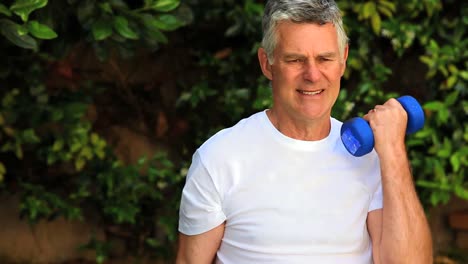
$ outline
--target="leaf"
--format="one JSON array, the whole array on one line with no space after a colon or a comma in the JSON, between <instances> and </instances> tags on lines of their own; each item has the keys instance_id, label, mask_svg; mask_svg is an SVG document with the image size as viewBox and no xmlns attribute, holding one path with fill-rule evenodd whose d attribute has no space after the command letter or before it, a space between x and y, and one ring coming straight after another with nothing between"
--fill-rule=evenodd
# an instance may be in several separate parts
<instances>
[{"instance_id":1,"label":"leaf","mask_svg":"<svg viewBox=\"0 0 468 264\"><path fill-rule=\"evenodd\" d=\"M97 21L92 25L92 33L95 40L100 41L101 41L107 38L112 35L113 31L112 30L112 26L108 21L101 19Z\"/></svg>"},{"instance_id":2,"label":"leaf","mask_svg":"<svg viewBox=\"0 0 468 264\"><path fill-rule=\"evenodd\" d=\"M180 0L157 0L155 4L153 4L152 8L157 11L163 12L167 12L171 11L175 9L179 6L180 2Z\"/></svg>"},{"instance_id":3,"label":"leaf","mask_svg":"<svg viewBox=\"0 0 468 264\"><path fill-rule=\"evenodd\" d=\"M433 59L431 57L427 56L420 56L420 60L424 63L430 67L432 67L432 66L434 63Z\"/></svg>"},{"instance_id":4,"label":"leaf","mask_svg":"<svg viewBox=\"0 0 468 264\"><path fill-rule=\"evenodd\" d=\"M36 135L35 131L31 128L30 128L23 131L22 130L21 137L23 142L26 143L38 143L40 142L40 138Z\"/></svg>"},{"instance_id":5,"label":"leaf","mask_svg":"<svg viewBox=\"0 0 468 264\"><path fill-rule=\"evenodd\" d=\"M380 6L376 7L378 8L379 12L387 17L391 18L393 15L391 10L383 6L378 5Z\"/></svg>"},{"instance_id":6,"label":"leaf","mask_svg":"<svg viewBox=\"0 0 468 264\"><path fill-rule=\"evenodd\" d=\"M12 13L11 12L5 5L1 4L0 5L0 14L3 14L9 17L11 17Z\"/></svg>"},{"instance_id":7,"label":"leaf","mask_svg":"<svg viewBox=\"0 0 468 264\"><path fill-rule=\"evenodd\" d=\"M468 200L468 190L459 185L456 185L454 191L457 196L465 200Z\"/></svg>"},{"instance_id":8,"label":"leaf","mask_svg":"<svg viewBox=\"0 0 468 264\"><path fill-rule=\"evenodd\" d=\"M10 10L14 12L16 14L21 17L21 18L24 22L28 21L29 14L35 10L39 9L47 5L48 1L46 0L16 0L10 8Z\"/></svg>"},{"instance_id":9,"label":"leaf","mask_svg":"<svg viewBox=\"0 0 468 264\"><path fill-rule=\"evenodd\" d=\"M30 33L37 38L42 39L53 39L57 37L57 36L56 32L47 26L38 22L39 21L32 21L28 22L27 27Z\"/></svg>"},{"instance_id":10,"label":"leaf","mask_svg":"<svg viewBox=\"0 0 468 264\"><path fill-rule=\"evenodd\" d=\"M121 16L116 16L114 19L114 29L122 36L129 39L134 39L134 40L139 38L137 33L130 28L129 25L128 21L125 17Z\"/></svg>"},{"instance_id":11,"label":"leaf","mask_svg":"<svg viewBox=\"0 0 468 264\"><path fill-rule=\"evenodd\" d=\"M426 110L438 111L439 110L445 107L443 103L439 101L431 101L433 102L429 102L425 104L424 104L423 108Z\"/></svg>"},{"instance_id":12,"label":"leaf","mask_svg":"<svg viewBox=\"0 0 468 264\"><path fill-rule=\"evenodd\" d=\"M374 33L378 35L380 34L381 24L381 19L379 14L378 13L374 13L371 17L371 23Z\"/></svg>"},{"instance_id":13,"label":"leaf","mask_svg":"<svg viewBox=\"0 0 468 264\"><path fill-rule=\"evenodd\" d=\"M459 153L457 153L453 154L450 158L450 162L452 166L454 172L458 172L460 168L460 158L458 154Z\"/></svg>"},{"instance_id":14,"label":"leaf","mask_svg":"<svg viewBox=\"0 0 468 264\"><path fill-rule=\"evenodd\" d=\"M81 171L84 167L86 163L85 159L84 159L80 157L81 158L76 159L75 162L75 168L77 171Z\"/></svg>"},{"instance_id":15,"label":"leaf","mask_svg":"<svg viewBox=\"0 0 468 264\"><path fill-rule=\"evenodd\" d=\"M111 14L113 13L112 6L111 7L110 3L106 2L99 5L99 6L103 12L104 11L106 13Z\"/></svg>"},{"instance_id":16,"label":"leaf","mask_svg":"<svg viewBox=\"0 0 468 264\"><path fill-rule=\"evenodd\" d=\"M54 143L52 147L52 151L57 152L61 151L62 150L64 145L64 141L61 139L57 139Z\"/></svg>"},{"instance_id":17,"label":"leaf","mask_svg":"<svg viewBox=\"0 0 468 264\"><path fill-rule=\"evenodd\" d=\"M168 42L168 40L166 36L159 30L155 28L151 28L153 29L149 29L149 30L147 38L148 41L152 41L152 40L157 42L167 44Z\"/></svg>"},{"instance_id":18,"label":"leaf","mask_svg":"<svg viewBox=\"0 0 468 264\"><path fill-rule=\"evenodd\" d=\"M1 19L0 22L0 33L6 37L9 41L18 46L22 48L36 50L38 49L38 46L36 40L27 34L20 34L21 30L21 26L9 20L5 19Z\"/></svg>"},{"instance_id":19,"label":"leaf","mask_svg":"<svg viewBox=\"0 0 468 264\"><path fill-rule=\"evenodd\" d=\"M458 76L457 75L454 75L450 76L447 80L447 88L451 88L456 84L458 80Z\"/></svg>"},{"instance_id":20,"label":"leaf","mask_svg":"<svg viewBox=\"0 0 468 264\"><path fill-rule=\"evenodd\" d=\"M3 175L7 172L5 167L3 163L1 161L0 164L0 175Z\"/></svg>"},{"instance_id":21,"label":"leaf","mask_svg":"<svg viewBox=\"0 0 468 264\"><path fill-rule=\"evenodd\" d=\"M21 159L19 160L23 159L23 151L20 144L18 142L15 147L15 153L18 159Z\"/></svg>"},{"instance_id":22,"label":"leaf","mask_svg":"<svg viewBox=\"0 0 468 264\"><path fill-rule=\"evenodd\" d=\"M99 138L98 134L94 133L91 133L91 140L90 140L92 145L97 146L99 142Z\"/></svg>"},{"instance_id":23,"label":"leaf","mask_svg":"<svg viewBox=\"0 0 468 264\"><path fill-rule=\"evenodd\" d=\"M82 148L79 155L81 157L83 157L88 160L91 160L93 156L93 152L91 148L88 146L86 146Z\"/></svg>"},{"instance_id":24,"label":"leaf","mask_svg":"<svg viewBox=\"0 0 468 264\"><path fill-rule=\"evenodd\" d=\"M468 80L468 71L462 71L459 73L461 75L459 76L465 80Z\"/></svg>"},{"instance_id":25,"label":"leaf","mask_svg":"<svg viewBox=\"0 0 468 264\"><path fill-rule=\"evenodd\" d=\"M394 3L390 1L383 0L379 0L379 5L384 6L394 12L396 10L396 6L395 3Z\"/></svg>"},{"instance_id":26,"label":"leaf","mask_svg":"<svg viewBox=\"0 0 468 264\"><path fill-rule=\"evenodd\" d=\"M458 70L456 66L452 64L451 63L448 67L448 68L450 72L450 73L455 74L459 73L458 72Z\"/></svg>"},{"instance_id":27,"label":"leaf","mask_svg":"<svg viewBox=\"0 0 468 264\"><path fill-rule=\"evenodd\" d=\"M365 4L364 4L362 12L362 16L365 20L366 19L370 17L374 14L376 13L376 6L374 2L370 2L370 1Z\"/></svg>"},{"instance_id":28,"label":"leaf","mask_svg":"<svg viewBox=\"0 0 468 264\"><path fill-rule=\"evenodd\" d=\"M447 108L443 108L438 111L438 120L441 122L439 123L445 124L450 116L450 113Z\"/></svg>"},{"instance_id":29,"label":"leaf","mask_svg":"<svg viewBox=\"0 0 468 264\"><path fill-rule=\"evenodd\" d=\"M158 23L157 19L150 15L146 14L142 15L142 19L143 23L148 30L148 37L151 42L152 38L158 42L164 43L167 43L168 41L167 37L160 31L160 27Z\"/></svg>"},{"instance_id":30,"label":"leaf","mask_svg":"<svg viewBox=\"0 0 468 264\"><path fill-rule=\"evenodd\" d=\"M178 18L173 15L167 14L163 14L151 20L146 19L144 24L148 23L149 26L165 31L171 31L183 26L183 24Z\"/></svg>"},{"instance_id":31,"label":"leaf","mask_svg":"<svg viewBox=\"0 0 468 264\"><path fill-rule=\"evenodd\" d=\"M443 167L439 161L435 159L433 167L434 171L435 177L440 183L442 185L446 184L447 183L447 179L445 171L443 168Z\"/></svg>"},{"instance_id":32,"label":"leaf","mask_svg":"<svg viewBox=\"0 0 468 264\"><path fill-rule=\"evenodd\" d=\"M445 105L450 106L454 105L457 100L459 95L459 91L454 91L448 95L445 100Z\"/></svg>"}]
</instances>

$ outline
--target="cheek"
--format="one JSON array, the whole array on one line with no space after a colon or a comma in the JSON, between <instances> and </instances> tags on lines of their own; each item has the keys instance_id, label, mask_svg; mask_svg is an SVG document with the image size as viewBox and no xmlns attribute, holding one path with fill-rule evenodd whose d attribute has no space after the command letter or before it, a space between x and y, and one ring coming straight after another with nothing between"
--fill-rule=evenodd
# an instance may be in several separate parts
<instances>
[{"instance_id":1,"label":"cheek","mask_svg":"<svg viewBox=\"0 0 468 264\"><path fill-rule=\"evenodd\" d=\"M343 73L343 67L339 67L335 66L336 67L330 67L329 70L328 68L324 74L330 82L339 84Z\"/></svg>"},{"instance_id":2,"label":"cheek","mask_svg":"<svg viewBox=\"0 0 468 264\"><path fill-rule=\"evenodd\" d=\"M282 84L286 84L289 82L290 82L295 79L295 73L291 69L284 67L286 68L277 68L274 74L274 80Z\"/></svg>"}]
</instances>

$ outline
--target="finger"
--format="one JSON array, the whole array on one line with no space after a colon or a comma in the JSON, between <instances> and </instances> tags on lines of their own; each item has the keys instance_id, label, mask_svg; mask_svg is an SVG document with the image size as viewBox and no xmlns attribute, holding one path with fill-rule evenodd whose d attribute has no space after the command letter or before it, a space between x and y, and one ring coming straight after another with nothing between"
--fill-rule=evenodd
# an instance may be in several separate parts
<instances>
[{"instance_id":1,"label":"finger","mask_svg":"<svg viewBox=\"0 0 468 264\"><path fill-rule=\"evenodd\" d=\"M400 104L397 99L393 98L391 98L387 100L384 104L385 105L393 106L400 105Z\"/></svg>"},{"instance_id":2,"label":"finger","mask_svg":"<svg viewBox=\"0 0 468 264\"><path fill-rule=\"evenodd\" d=\"M368 122L369 122L369 115L371 114L365 114L362 118ZM370 110L369 113L371 112Z\"/></svg>"},{"instance_id":3,"label":"finger","mask_svg":"<svg viewBox=\"0 0 468 264\"><path fill-rule=\"evenodd\" d=\"M380 110L385 110L387 107L383 105L377 105L374 107L374 111L376 112Z\"/></svg>"}]
</instances>

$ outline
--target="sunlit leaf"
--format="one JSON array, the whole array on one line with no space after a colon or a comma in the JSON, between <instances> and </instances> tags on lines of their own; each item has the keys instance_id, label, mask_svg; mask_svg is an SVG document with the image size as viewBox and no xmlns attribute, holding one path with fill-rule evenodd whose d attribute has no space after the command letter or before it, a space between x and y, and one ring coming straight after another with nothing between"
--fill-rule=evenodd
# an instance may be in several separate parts
<instances>
[{"instance_id":1,"label":"sunlit leaf","mask_svg":"<svg viewBox=\"0 0 468 264\"><path fill-rule=\"evenodd\" d=\"M39 21L29 21L27 25L28 29L31 34L37 38L44 39L53 39L57 37L57 36L56 32L47 26L38 22Z\"/></svg>"},{"instance_id":2,"label":"sunlit leaf","mask_svg":"<svg viewBox=\"0 0 468 264\"><path fill-rule=\"evenodd\" d=\"M371 22L374 33L378 35L380 34L381 24L381 19L379 14L378 13L374 13L371 17Z\"/></svg>"},{"instance_id":3,"label":"sunlit leaf","mask_svg":"<svg viewBox=\"0 0 468 264\"><path fill-rule=\"evenodd\" d=\"M158 16L151 20L145 20L145 25L146 23L149 25L160 30L167 31L171 31L183 26L183 23L177 19L178 18L173 15L168 14L165 14Z\"/></svg>"},{"instance_id":4,"label":"sunlit leaf","mask_svg":"<svg viewBox=\"0 0 468 264\"><path fill-rule=\"evenodd\" d=\"M454 172L458 172L460 168L461 164L460 162L460 158L459 155L455 154L450 157L450 162L452 166L452 168Z\"/></svg>"},{"instance_id":5,"label":"sunlit leaf","mask_svg":"<svg viewBox=\"0 0 468 264\"><path fill-rule=\"evenodd\" d=\"M24 22L28 21L28 16L29 18L30 13L38 9L42 8L46 6L48 2L47 0L17 0L10 6L10 10L14 12L16 14L21 17L21 18Z\"/></svg>"},{"instance_id":6,"label":"sunlit leaf","mask_svg":"<svg viewBox=\"0 0 468 264\"><path fill-rule=\"evenodd\" d=\"M457 185L456 184L454 192L457 196L465 200L468 200L468 189L464 188L463 186Z\"/></svg>"},{"instance_id":7,"label":"sunlit leaf","mask_svg":"<svg viewBox=\"0 0 468 264\"><path fill-rule=\"evenodd\" d=\"M450 76L447 80L447 88L450 88L454 87L454 86L457 82L458 81L458 77L459 76L454 75Z\"/></svg>"},{"instance_id":8,"label":"sunlit leaf","mask_svg":"<svg viewBox=\"0 0 468 264\"><path fill-rule=\"evenodd\" d=\"M180 2L180 0L156 0L156 1L152 6L153 9L157 11L164 12L168 12L173 10L179 6Z\"/></svg>"},{"instance_id":9,"label":"sunlit leaf","mask_svg":"<svg viewBox=\"0 0 468 264\"><path fill-rule=\"evenodd\" d=\"M370 1L368 2L366 2L363 7L362 13L361 13L364 19L366 19L370 17L376 13L376 6L374 2Z\"/></svg>"},{"instance_id":10,"label":"sunlit leaf","mask_svg":"<svg viewBox=\"0 0 468 264\"><path fill-rule=\"evenodd\" d=\"M429 102L423 105L423 108L427 110L431 110L436 111L441 109L445 107L443 103L439 101L432 101L434 102Z\"/></svg>"},{"instance_id":11,"label":"sunlit leaf","mask_svg":"<svg viewBox=\"0 0 468 264\"><path fill-rule=\"evenodd\" d=\"M81 171L84 167L86 163L85 159L80 157L81 158L76 159L75 162L75 168L77 171Z\"/></svg>"},{"instance_id":12,"label":"sunlit leaf","mask_svg":"<svg viewBox=\"0 0 468 264\"><path fill-rule=\"evenodd\" d=\"M128 20L125 17L121 16L116 16L114 19L114 29L122 36L129 39L134 39L134 40L139 38L137 33L133 30L130 28Z\"/></svg>"}]
</instances>

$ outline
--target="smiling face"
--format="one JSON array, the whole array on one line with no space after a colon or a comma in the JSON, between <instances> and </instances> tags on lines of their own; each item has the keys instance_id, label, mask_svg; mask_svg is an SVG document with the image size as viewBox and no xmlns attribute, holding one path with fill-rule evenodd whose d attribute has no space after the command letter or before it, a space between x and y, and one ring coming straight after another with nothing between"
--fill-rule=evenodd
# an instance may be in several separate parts
<instances>
[{"instance_id":1,"label":"smiling face","mask_svg":"<svg viewBox=\"0 0 468 264\"><path fill-rule=\"evenodd\" d=\"M345 69L348 47L340 54L336 29L330 22L322 25L309 23L297 23L282 21L277 26L276 36L277 44L273 54L274 62L270 65L264 50L260 48L258 54L263 73L271 82L273 90L273 100L274 104L271 110L279 119L297 123L307 124L313 122L317 124L329 122L332 107L337 99L340 87L340 81Z\"/></svg>"}]
</instances>

